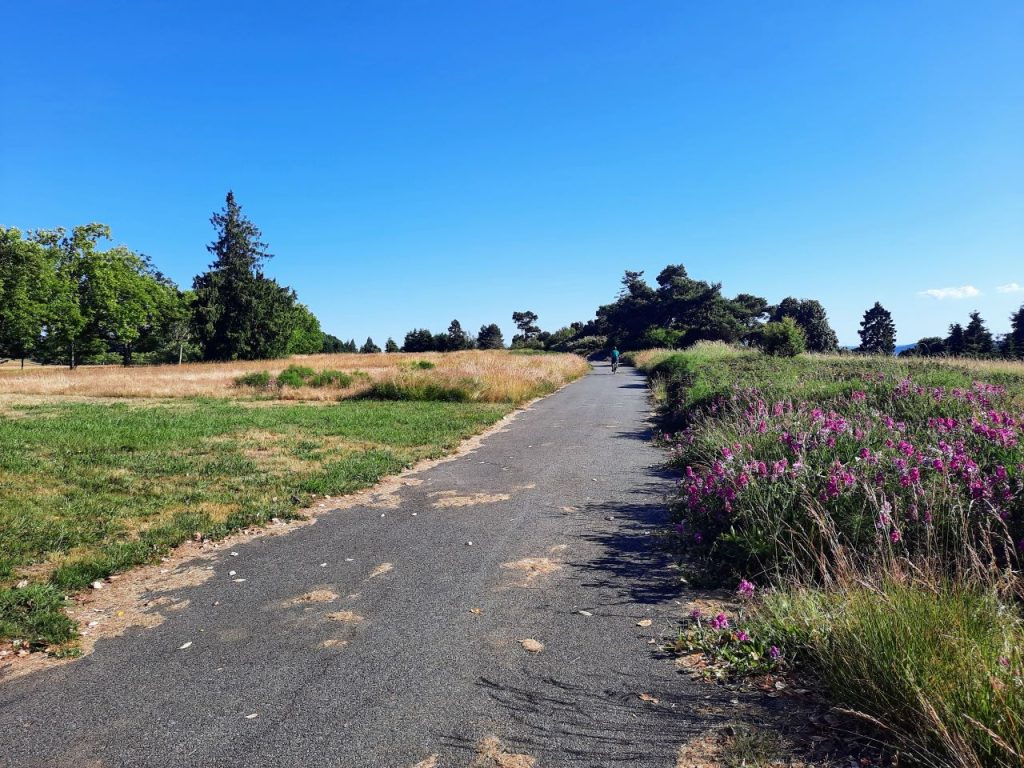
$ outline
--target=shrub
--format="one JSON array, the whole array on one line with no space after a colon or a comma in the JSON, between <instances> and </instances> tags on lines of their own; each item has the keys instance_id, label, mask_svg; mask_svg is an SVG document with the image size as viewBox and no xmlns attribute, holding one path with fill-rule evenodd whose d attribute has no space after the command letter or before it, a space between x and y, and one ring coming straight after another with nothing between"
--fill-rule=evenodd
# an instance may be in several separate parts
<instances>
[{"instance_id":1,"label":"shrub","mask_svg":"<svg viewBox=\"0 0 1024 768\"><path fill-rule=\"evenodd\" d=\"M348 388L353 382L355 377L355 373L351 374L334 370L325 370L312 376L309 380L309 386L316 388L332 387L341 388Z\"/></svg>"},{"instance_id":2,"label":"shrub","mask_svg":"<svg viewBox=\"0 0 1024 768\"><path fill-rule=\"evenodd\" d=\"M311 368L305 366L291 365L278 375L276 381L279 386L289 386L297 388L301 387L307 384L310 379L315 376L315 371Z\"/></svg>"},{"instance_id":3,"label":"shrub","mask_svg":"<svg viewBox=\"0 0 1024 768\"><path fill-rule=\"evenodd\" d=\"M804 332L792 317L785 317L779 322L768 322L756 333L755 342L766 354L784 357L794 357L802 353L806 347L806 340Z\"/></svg>"},{"instance_id":4,"label":"shrub","mask_svg":"<svg viewBox=\"0 0 1024 768\"><path fill-rule=\"evenodd\" d=\"M414 369L425 370L431 370L436 367L435 363L428 361L424 360L415 361L410 363L410 367Z\"/></svg>"},{"instance_id":5,"label":"shrub","mask_svg":"<svg viewBox=\"0 0 1024 768\"><path fill-rule=\"evenodd\" d=\"M265 371L257 371L244 374L235 379L235 385L240 387L244 386L261 389L268 389L271 383L271 377L269 373Z\"/></svg>"}]
</instances>

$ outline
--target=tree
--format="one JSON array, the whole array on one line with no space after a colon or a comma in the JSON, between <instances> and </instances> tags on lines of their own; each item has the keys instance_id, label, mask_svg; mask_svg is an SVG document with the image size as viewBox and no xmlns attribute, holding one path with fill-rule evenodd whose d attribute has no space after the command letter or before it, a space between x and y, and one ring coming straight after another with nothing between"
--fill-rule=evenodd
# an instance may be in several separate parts
<instances>
[{"instance_id":1,"label":"tree","mask_svg":"<svg viewBox=\"0 0 1024 768\"><path fill-rule=\"evenodd\" d=\"M901 353L901 356L922 357L932 357L944 355L946 352L946 341L940 337L923 337L917 341L913 347Z\"/></svg>"},{"instance_id":2,"label":"tree","mask_svg":"<svg viewBox=\"0 0 1024 768\"><path fill-rule=\"evenodd\" d=\"M503 349L505 345L502 332L500 328L497 324L492 323L488 325L482 325L479 332L477 340L477 346L481 349Z\"/></svg>"},{"instance_id":3,"label":"tree","mask_svg":"<svg viewBox=\"0 0 1024 768\"><path fill-rule=\"evenodd\" d=\"M381 352L381 348L374 343L371 337L368 337L366 341L360 349L360 352L364 354L373 354Z\"/></svg>"},{"instance_id":4,"label":"tree","mask_svg":"<svg viewBox=\"0 0 1024 768\"><path fill-rule=\"evenodd\" d=\"M393 338L389 337L385 345L385 352L390 353L396 353L400 351L400 349L397 344Z\"/></svg>"},{"instance_id":5,"label":"tree","mask_svg":"<svg viewBox=\"0 0 1024 768\"><path fill-rule=\"evenodd\" d=\"M428 329L414 329L406 334L402 350L405 352L426 352L434 350L434 336Z\"/></svg>"},{"instance_id":6,"label":"tree","mask_svg":"<svg viewBox=\"0 0 1024 768\"><path fill-rule=\"evenodd\" d=\"M893 355L895 350L895 339L896 329L890 312L883 307L878 301L873 306L865 312L858 333L861 339L861 344L858 351L869 354Z\"/></svg>"},{"instance_id":7,"label":"tree","mask_svg":"<svg viewBox=\"0 0 1024 768\"><path fill-rule=\"evenodd\" d=\"M216 258L206 273L195 278L194 330L206 360L256 359L278 357L286 354L296 320L294 292L265 277L262 270L264 262L271 257L259 229L243 215L232 193L228 191L223 211L212 214L211 222L217 233L217 239L207 247Z\"/></svg>"},{"instance_id":8,"label":"tree","mask_svg":"<svg viewBox=\"0 0 1024 768\"><path fill-rule=\"evenodd\" d=\"M191 306L194 300L194 296L191 291L181 291L175 288L173 297L165 311L161 326L161 333L163 344L170 353L170 358L176 358L178 365L182 363L188 350L190 359L198 350L193 343Z\"/></svg>"},{"instance_id":9,"label":"tree","mask_svg":"<svg viewBox=\"0 0 1024 768\"><path fill-rule=\"evenodd\" d=\"M802 353L805 349L805 336L803 330L792 316L786 315L779 321L770 321L759 330L756 336L757 345L767 354L774 356L794 357Z\"/></svg>"},{"instance_id":10,"label":"tree","mask_svg":"<svg viewBox=\"0 0 1024 768\"><path fill-rule=\"evenodd\" d=\"M520 333L513 336L513 346L524 346L531 341L540 333L540 328L535 324L539 318L537 314L531 311L516 312L512 313L512 318Z\"/></svg>"},{"instance_id":11,"label":"tree","mask_svg":"<svg viewBox=\"0 0 1024 768\"><path fill-rule=\"evenodd\" d=\"M321 351L326 354L334 354L342 352L343 341L334 335L325 333L324 336Z\"/></svg>"},{"instance_id":12,"label":"tree","mask_svg":"<svg viewBox=\"0 0 1024 768\"><path fill-rule=\"evenodd\" d=\"M1010 317L1011 329L1007 336L1005 344L1009 351L1009 356L1019 358L1024 357L1024 304Z\"/></svg>"},{"instance_id":13,"label":"tree","mask_svg":"<svg viewBox=\"0 0 1024 768\"><path fill-rule=\"evenodd\" d=\"M103 257L96 249L99 240L110 237L110 227L97 223L74 227L70 235L63 228L36 231L35 238L47 251L56 269L44 328L45 344L48 356L66 359L71 369L76 367L79 357L85 354L102 351L104 345L95 335L97 310L105 304L103 298L108 291L102 284L105 271L98 266Z\"/></svg>"},{"instance_id":14,"label":"tree","mask_svg":"<svg viewBox=\"0 0 1024 768\"><path fill-rule=\"evenodd\" d=\"M0 355L20 359L23 368L25 358L33 352L41 338L55 277L54 264L43 247L37 242L23 238L19 230L0 227Z\"/></svg>"},{"instance_id":15,"label":"tree","mask_svg":"<svg viewBox=\"0 0 1024 768\"><path fill-rule=\"evenodd\" d=\"M995 349L992 333L985 327L984 322L978 311L974 311L969 314L970 321L964 331L964 341L966 354L977 357L983 357L990 356L994 353Z\"/></svg>"},{"instance_id":16,"label":"tree","mask_svg":"<svg viewBox=\"0 0 1024 768\"><path fill-rule=\"evenodd\" d=\"M945 341L945 349L946 353L952 356L960 356L966 353L966 343L964 335L964 330L961 324L957 323L949 326L949 335Z\"/></svg>"},{"instance_id":17,"label":"tree","mask_svg":"<svg viewBox=\"0 0 1024 768\"><path fill-rule=\"evenodd\" d=\"M453 319L447 331L447 336L446 347L447 351L457 351L471 349L474 345L472 338L465 332L457 319Z\"/></svg>"},{"instance_id":18,"label":"tree","mask_svg":"<svg viewBox=\"0 0 1024 768\"><path fill-rule=\"evenodd\" d=\"M295 303L292 309L292 329L287 342L286 354L290 355L297 354L303 355L320 353L324 346L324 336L318 319L306 306L300 303Z\"/></svg>"},{"instance_id":19,"label":"tree","mask_svg":"<svg viewBox=\"0 0 1024 768\"><path fill-rule=\"evenodd\" d=\"M807 352L834 352L838 347L838 337L829 324L824 307L817 300L788 297L769 310L769 322L779 322L785 317L792 317L796 323L804 331Z\"/></svg>"}]
</instances>

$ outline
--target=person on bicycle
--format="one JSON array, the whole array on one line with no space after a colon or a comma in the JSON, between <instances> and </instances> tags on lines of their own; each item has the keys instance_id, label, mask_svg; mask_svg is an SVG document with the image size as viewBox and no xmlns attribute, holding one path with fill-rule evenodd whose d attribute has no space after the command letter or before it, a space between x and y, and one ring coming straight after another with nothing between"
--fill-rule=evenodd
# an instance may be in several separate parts
<instances>
[{"instance_id":1,"label":"person on bicycle","mask_svg":"<svg viewBox=\"0 0 1024 768\"><path fill-rule=\"evenodd\" d=\"M619 363L620 353L616 345L613 349L611 353L611 361L612 373L616 373Z\"/></svg>"}]
</instances>

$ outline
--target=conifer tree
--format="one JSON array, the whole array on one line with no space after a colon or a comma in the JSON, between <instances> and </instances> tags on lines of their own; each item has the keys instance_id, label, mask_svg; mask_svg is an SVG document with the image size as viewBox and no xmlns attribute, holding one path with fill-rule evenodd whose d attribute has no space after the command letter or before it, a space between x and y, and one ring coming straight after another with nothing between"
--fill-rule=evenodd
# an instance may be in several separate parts
<instances>
[{"instance_id":1,"label":"conifer tree","mask_svg":"<svg viewBox=\"0 0 1024 768\"><path fill-rule=\"evenodd\" d=\"M195 278L194 328L196 338L206 360L256 359L278 357L286 353L295 320L293 309L296 299L293 291L264 276L263 265L271 256L259 230L243 213L229 190L223 211L212 214L211 222L217 233L217 239L206 248L216 257L207 272Z\"/></svg>"},{"instance_id":2,"label":"conifer tree","mask_svg":"<svg viewBox=\"0 0 1024 768\"><path fill-rule=\"evenodd\" d=\"M889 355L894 354L896 329L890 312L883 307L878 301L873 306L865 312L859 332L861 344L858 350L863 353Z\"/></svg>"}]
</instances>

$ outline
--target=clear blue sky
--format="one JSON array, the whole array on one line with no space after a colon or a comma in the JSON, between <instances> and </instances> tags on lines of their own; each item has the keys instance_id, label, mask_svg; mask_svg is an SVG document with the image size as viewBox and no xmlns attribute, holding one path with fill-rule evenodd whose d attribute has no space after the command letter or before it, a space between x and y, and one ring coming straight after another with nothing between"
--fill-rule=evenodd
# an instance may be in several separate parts
<instances>
[{"instance_id":1,"label":"clear blue sky","mask_svg":"<svg viewBox=\"0 0 1024 768\"><path fill-rule=\"evenodd\" d=\"M5 4L0 64L0 223L25 229L99 221L112 225L115 240L145 253L184 287L209 263L210 215L231 187L276 254L267 271L295 288L329 331L345 338L398 338L415 325L441 331L455 315L468 330L496 321L510 334L512 310L534 309L547 329L592 317L595 307L614 298L623 269L644 269L651 278L667 263L684 263L693 277L723 282L726 292L819 298L844 344L854 342L860 314L877 299L893 311L901 344L937 332L977 307L997 332L1023 300L1024 238L1024 2L614 2L610 0L466 2L136 2L32 0ZM924 290L966 287L964 298L927 296Z\"/></svg>"}]
</instances>

